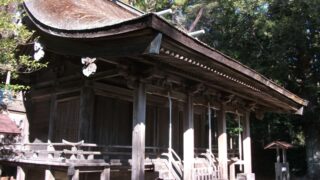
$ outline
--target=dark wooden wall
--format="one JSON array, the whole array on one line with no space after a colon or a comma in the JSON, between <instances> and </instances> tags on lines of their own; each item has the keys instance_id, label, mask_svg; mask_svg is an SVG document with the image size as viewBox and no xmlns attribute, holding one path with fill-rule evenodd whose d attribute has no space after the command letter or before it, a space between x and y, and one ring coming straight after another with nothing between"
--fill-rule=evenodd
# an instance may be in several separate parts
<instances>
[{"instance_id":1,"label":"dark wooden wall","mask_svg":"<svg viewBox=\"0 0 320 180\"><path fill-rule=\"evenodd\" d=\"M80 101L79 97L74 97L64 100L57 100L57 105L56 114L53 125L53 139L51 139L55 142L61 142L63 138L64 139L70 141L78 141L79 133L79 117Z\"/></svg>"},{"instance_id":2,"label":"dark wooden wall","mask_svg":"<svg viewBox=\"0 0 320 180\"><path fill-rule=\"evenodd\" d=\"M50 99L39 99L39 100L32 102L30 108L29 124L30 138L31 143L37 139L43 142L47 142L48 138L49 123L50 111Z\"/></svg>"},{"instance_id":3,"label":"dark wooden wall","mask_svg":"<svg viewBox=\"0 0 320 180\"><path fill-rule=\"evenodd\" d=\"M131 145L132 125L132 103L130 102L98 95L96 95L95 98L94 116L93 125L94 133L93 131L94 143L104 145Z\"/></svg>"},{"instance_id":4,"label":"dark wooden wall","mask_svg":"<svg viewBox=\"0 0 320 180\"><path fill-rule=\"evenodd\" d=\"M54 103L51 103L52 98L46 98L37 100L32 103L32 115L30 121L30 135L31 139L37 138L45 142L47 141L49 128L50 110L55 108L52 132L52 141L59 142L63 139L70 141L79 141L79 129L80 99L79 92L74 93L58 95ZM103 95L99 94L95 94L94 99L94 105L92 125L93 129L91 136L92 143L96 143L102 145L125 145L130 146L132 139L132 102L122 98L118 98L111 94L109 97L107 93ZM150 146L164 148L168 148L169 134L169 112L167 99L158 97L154 98L148 96L146 119L146 146ZM173 148L178 154L182 155L183 139L183 125L184 113L183 104L173 101L172 118L173 137L172 142ZM204 107L195 107L194 121L195 143L195 148L207 148L208 134L207 112ZM162 102L155 102L154 99L160 100ZM53 104L57 107L52 109Z\"/></svg>"}]
</instances>

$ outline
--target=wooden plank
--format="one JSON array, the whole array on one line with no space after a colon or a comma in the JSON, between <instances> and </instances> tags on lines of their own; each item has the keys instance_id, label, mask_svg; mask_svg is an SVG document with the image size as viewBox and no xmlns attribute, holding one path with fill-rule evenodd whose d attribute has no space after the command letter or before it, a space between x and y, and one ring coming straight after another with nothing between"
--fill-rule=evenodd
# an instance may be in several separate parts
<instances>
[{"instance_id":1,"label":"wooden plank","mask_svg":"<svg viewBox=\"0 0 320 180\"><path fill-rule=\"evenodd\" d=\"M17 166L17 171L16 180L25 180L25 175L26 177L24 169L20 166Z\"/></svg>"},{"instance_id":2,"label":"wooden plank","mask_svg":"<svg viewBox=\"0 0 320 180\"><path fill-rule=\"evenodd\" d=\"M42 141L42 142L46 142L48 139L48 134L50 114L50 101L46 99L46 100L37 101L33 101L29 106L30 110L29 112L31 111L29 120L30 122L29 130L30 134L29 135L30 141L34 141L36 138Z\"/></svg>"},{"instance_id":3,"label":"wooden plank","mask_svg":"<svg viewBox=\"0 0 320 180\"><path fill-rule=\"evenodd\" d=\"M56 117L54 124L53 142L61 142L63 138L69 141L79 141L79 111L80 107L79 109L80 102L79 98L75 98L67 101L57 102L57 106Z\"/></svg>"},{"instance_id":4,"label":"wooden plank","mask_svg":"<svg viewBox=\"0 0 320 180\"><path fill-rule=\"evenodd\" d=\"M247 173L252 173L252 168L251 149L251 145L250 128L250 113L251 112L247 111L245 116L244 125L244 129L243 146L243 158L245 163L244 168L244 172Z\"/></svg>"},{"instance_id":5,"label":"wooden plank","mask_svg":"<svg viewBox=\"0 0 320 180\"><path fill-rule=\"evenodd\" d=\"M146 105L146 88L144 83L142 82L138 82L137 85L134 90L133 107L133 122L132 143L132 170L131 179L134 180L144 180L144 172L145 150L145 133Z\"/></svg>"},{"instance_id":6,"label":"wooden plank","mask_svg":"<svg viewBox=\"0 0 320 180\"><path fill-rule=\"evenodd\" d=\"M221 108L218 114L218 154L219 164L221 172L221 178L224 179L228 179L228 171L227 146L227 140L226 123L225 104L223 104L222 103Z\"/></svg>"},{"instance_id":7,"label":"wooden plank","mask_svg":"<svg viewBox=\"0 0 320 180\"><path fill-rule=\"evenodd\" d=\"M193 99L193 95L190 93L188 93L185 110L184 126L183 143L183 152L184 166L183 173L184 171L183 179L186 180L191 180L193 176L194 158L194 122L193 115L194 117Z\"/></svg>"},{"instance_id":8,"label":"wooden plank","mask_svg":"<svg viewBox=\"0 0 320 180\"><path fill-rule=\"evenodd\" d=\"M55 180L55 178L52 173L50 169L46 169L45 172L45 180Z\"/></svg>"},{"instance_id":9,"label":"wooden plank","mask_svg":"<svg viewBox=\"0 0 320 180\"><path fill-rule=\"evenodd\" d=\"M81 91L80 100L79 128L79 139L84 140L86 141L84 142L88 142L93 138L92 129L93 116L94 104L94 92L92 88L88 86L91 83L87 81L86 81L84 86Z\"/></svg>"}]
</instances>

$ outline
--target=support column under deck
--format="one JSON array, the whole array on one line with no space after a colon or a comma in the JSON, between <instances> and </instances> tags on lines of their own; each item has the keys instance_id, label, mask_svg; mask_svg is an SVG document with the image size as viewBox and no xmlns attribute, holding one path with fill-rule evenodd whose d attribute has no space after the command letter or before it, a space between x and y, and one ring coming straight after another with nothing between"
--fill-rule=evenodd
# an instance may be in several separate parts
<instances>
[{"instance_id":1,"label":"support column under deck","mask_svg":"<svg viewBox=\"0 0 320 180\"><path fill-rule=\"evenodd\" d=\"M48 140L53 141L53 133L54 129L53 128L56 115L57 104L56 103L57 96L56 94L52 94L51 96L50 105L50 114L49 123L48 136Z\"/></svg>"},{"instance_id":2,"label":"support column under deck","mask_svg":"<svg viewBox=\"0 0 320 180\"><path fill-rule=\"evenodd\" d=\"M55 180L55 178L50 169L46 169L45 172L45 180Z\"/></svg>"},{"instance_id":3,"label":"support column under deck","mask_svg":"<svg viewBox=\"0 0 320 180\"><path fill-rule=\"evenodd\" d=\"M228 168L227 149L227 141L226 122L226 118L225 105L223 104L222 103L220 111L218 115L218 155L219 163L221 174L221 178L224 179L228 179Z\"/></svg>"},{"instance_id":4,"label":"support column under deck","mask_svg":"<svg viewBox=\"0 0 320 180\"><path fill-rule=\"evenodd\" d=\"M194 165L194 126L193 117L194 115L193 110L194 112L193 105L193 97L191 93L189 93L187 99L185 110L184 126L183 143L183 152L184 166L183 173L184 171L183 179L186 180L192 180L192 173Z\"/></svg>"},{"instance_id":5,"label":"support column under deck","mask_svg":"<svg viewBox=\"0 0 320 180\"><path fill-rule=\"evenodd\" d=\"M145 85L143 82L139 82L135 88L134 90L133 99L133 122L132 143L132 170L131 179L134 180L144 180L144 172L145 150L145 140L146 108L146 90Z\"/></svg>"},{"instance_id":6,"label":"support column under deck","mask_svg":"<svg viewBox=\"0 0 320 180\"><path fill-rule=\"evenodd\" d=\"M251 177L250 179L254 179L254 174L252 174L252 162L251 155L252 157L251 150L251 145L250 128L250 113L248 110L245 114L244 124L244 128L243 145L243 151L244 167L244 173Z\"/></svg>"},{"instance_id":7,"label":"support column under deck","mask_svg":"<svg viewBox=\"0 0 320 180\"><path fill-rule=\"evenodd\" d=\"M21 166L17 166L17 171L16 180L25 180L26 179L26 175L24 170Z\"/></svg>"}]
</instances>

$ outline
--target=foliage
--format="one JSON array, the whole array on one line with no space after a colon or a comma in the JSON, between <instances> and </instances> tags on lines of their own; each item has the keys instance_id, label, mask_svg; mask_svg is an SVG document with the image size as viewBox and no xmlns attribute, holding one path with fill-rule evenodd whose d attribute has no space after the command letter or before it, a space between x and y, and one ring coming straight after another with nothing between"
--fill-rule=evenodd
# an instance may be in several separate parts
<instances>
[{"instance_id":1,"label":"foliage","mask_svg":"<svg viewBox=\"0 0 320 180\"><path fill-rule=\"evenodd\" d=\"M194 1L186 10L190 22L195 18L200 7L204 7L205 9L197 28L206 30L206 35L201 38L201 40L221 51L249 66L272 79L281 85L302 97L310 101L309 105L305 110L304 116L300 117L292 115L278 115L269 113L265 115L264 121L253 121L254 125L252 131L254 140L260 141L264 143L279 139L284 140L300 145L306 145L308 154L306 160L314 159L315 153L319 151L314 143L319 138L318 133L310 132L315 130L310 126L319 127L320 93L320 60L319 62L320 50L319 42L320 34L320 4L318 0L311 0L307 1L297 0L226 0L214 0L210 4L203 6L204 1Z\"/></svg>"},{"instance_id":2,"label":"foliage","mask_svg":"<svg viewBox=\"0 0 320 180\"><path fill-rule=\"evenodd\" d=\"M19 6L20 1L16 0L1 0L0 3L0 57L0 74L3 76L6 72L10 71L16 79L20 73L27 73L46 67L46 63L39 62L34 60L30 55L24 55L19 53L18 45L28 45L25 43L30 43L33 32L29 31L22 23L22 16L24 16L22 9ZM20 85L16 85L15 89L21 87Z\"/></svg>"},{"instance_id":3,"label":"foliage","mask_svg":"<svg viewBox=\"0 0 320 180\"><path fill-rule=\"evenodd\" d=\"M226 118L227 122L227 131L228 135L232 136L233 137L238 137L240 132L241 134L243 131L243 127L241 123L239 125L239 118L241 118L240 116L238 117L235 115L231 114L227 114Z\"/></svg>"},{"instance_id":4,"label":"foliage","mask_svg":"<svg viewBox=\"0 0 320 180\"><path fill-rule=\"evenodd\" d=\"M146 12L154 12L170 8L174 8L173 9L185 6L186 5L188 1L186 0L133 0L133 1L128 0L127 3L131 4L142 10Z\"/></svg>"}]
</instances>

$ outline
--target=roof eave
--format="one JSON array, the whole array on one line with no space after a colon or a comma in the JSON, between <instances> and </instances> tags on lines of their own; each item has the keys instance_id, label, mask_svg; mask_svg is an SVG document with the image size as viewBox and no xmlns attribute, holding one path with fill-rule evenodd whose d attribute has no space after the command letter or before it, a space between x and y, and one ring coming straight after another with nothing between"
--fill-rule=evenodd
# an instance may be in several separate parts
<instances>
[{"instance_id":1,"label":"roof eave","mask_svg":"<svg viewBox=\"0 0 320 180\"><path fill-rule=\"evenodd\" d=\"M246 66L231 58L214 49L194 38L190 36L185 32L175 27L162 18L155 14L151 13L143 15L139 17L118 23L109 26L105 26L100 28L89 29L75 30L70 30L58 29L50 27L42 23L32 16L32 13L26 8L28 14L30 18L37 27L42 31L51 35L64 38L85 39L99 38L109 36L120 34L143 29L146 28L151 28L164 34L168 36L181 44L216 61L224 65L233 70L245 75L251 79L269 88L280 95L286 97L297 105L295 111L297 111L296 114L302 114L302 107L307 106L308 102L276 84L260 74Z\"/></svg>"}]
</instances>

